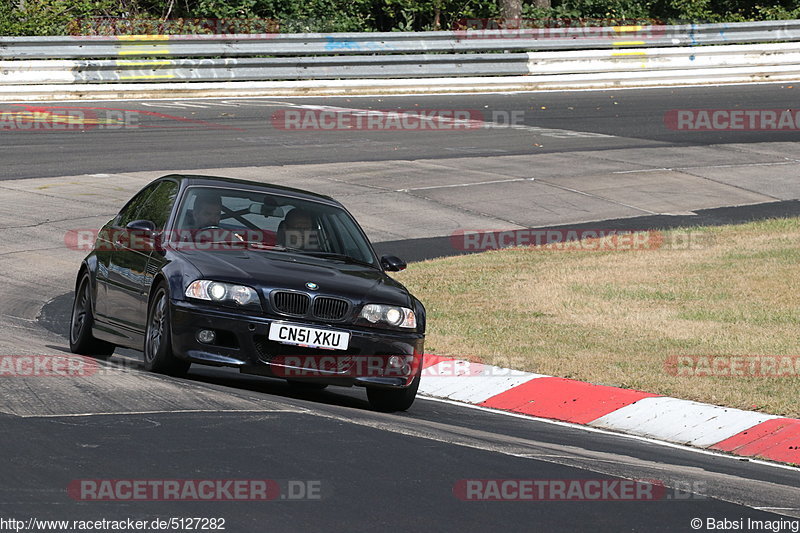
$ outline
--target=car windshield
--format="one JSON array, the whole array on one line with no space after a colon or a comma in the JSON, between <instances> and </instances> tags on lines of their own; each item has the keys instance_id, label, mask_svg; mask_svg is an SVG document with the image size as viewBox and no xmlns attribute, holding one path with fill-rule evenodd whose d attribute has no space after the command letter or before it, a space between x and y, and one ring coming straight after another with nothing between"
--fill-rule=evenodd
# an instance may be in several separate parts
<instances>
[{"instance_id":1,"label":"car windshield","mask_svg":"<svg viewBox=\"0 0 800 533\"><path fill-rule=\"evenodd\" d=\"M251 249L294 253L373 266L377 265L374 255L359 226L345 210L336 206L279 195L253 191L204 187L190 187L182 201L174 227L176 236L173 240L178 247L203 245L204 249L211 249L208 245L229 243L246 246Z\"/></svg>"}]
</instances>

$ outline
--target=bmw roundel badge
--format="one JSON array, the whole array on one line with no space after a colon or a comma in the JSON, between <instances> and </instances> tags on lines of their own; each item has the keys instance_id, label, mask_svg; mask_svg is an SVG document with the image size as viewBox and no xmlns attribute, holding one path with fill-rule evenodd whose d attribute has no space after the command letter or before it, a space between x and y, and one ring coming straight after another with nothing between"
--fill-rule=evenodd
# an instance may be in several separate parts
<instances>
[{"instance_id":1,"label":"bmw roundel badge","mask_svg":"<svg viewBox=\"0 0 800 533\"><path fill-rule=\"evenodd\" d=\"M319 288L318 284L317 284L313 282L308 282L304 285L310 290L316 290Z\"/></svg>"}]
</instances>

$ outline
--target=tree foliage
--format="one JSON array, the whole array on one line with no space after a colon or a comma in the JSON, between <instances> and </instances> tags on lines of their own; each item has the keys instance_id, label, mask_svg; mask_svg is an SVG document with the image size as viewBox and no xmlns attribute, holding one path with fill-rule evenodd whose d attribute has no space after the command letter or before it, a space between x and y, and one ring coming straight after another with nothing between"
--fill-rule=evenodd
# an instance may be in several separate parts
<instances>
[{"instance_id":1,"label":"tree foliage","mask_svg":"<svg viewBox=\"0 0 800 533\"><path fill-rule=\"evenodd\" d=\"M86 26L76 26L76 21L94 20L98 17L113 21L128 21L132 30L136 27L131 21L227 19L276 20L275 30L283 32L387 31L417 31L455 28L459 22L468 19L498 18L509 0L178 0L0 0L0 35L54 35L75 33L77 27L81 32ZM522 0L522 17L552 19L649 19L666 22L704 22L787 19L800 17L800 0L778 0L768 5L759 0L550 0ZM187 24L165 26L163 33L186 32Z\"/></svg>"}]
</instances>

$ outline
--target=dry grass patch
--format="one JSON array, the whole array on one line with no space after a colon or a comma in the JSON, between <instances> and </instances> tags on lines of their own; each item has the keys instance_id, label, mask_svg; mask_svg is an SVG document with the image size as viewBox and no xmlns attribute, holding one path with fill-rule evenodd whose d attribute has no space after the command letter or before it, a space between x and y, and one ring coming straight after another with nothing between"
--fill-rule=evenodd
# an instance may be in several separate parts
<instances>
[{"instance_id":1,"label":"dry grass patch","mask_svg":"<svg viewBox=\"0 0 800 533\"><path fill-rule=\"evenodd\" d=\"M665 248L635 251L550 251L534 248L518 248L416 263L396 277L424 302L428 310L428 352L479 359L488 363L556 376L637 389L704 402L788 416L800 417L798 378L691 377L670 375L664 368L667 357L677 355L800 355L800 274L800 218L776 219L732 226L681 229L666 232L666 241L686 231L699 232L701 246L693 250Z\"/></svg>"}]
</instances>

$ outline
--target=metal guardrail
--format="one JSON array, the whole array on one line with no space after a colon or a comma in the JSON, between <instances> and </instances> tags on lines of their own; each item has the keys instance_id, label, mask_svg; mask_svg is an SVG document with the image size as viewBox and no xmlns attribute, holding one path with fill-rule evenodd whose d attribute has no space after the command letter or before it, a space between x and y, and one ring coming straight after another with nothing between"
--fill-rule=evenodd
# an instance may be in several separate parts
<instances>
[{"instance_id":1,"label":"metal guardrail","mask_svg":"<svg viewBox=\"0 0 800 533\"><path fill-rule=\"evenodd\" d=\"M244 58L153 60L92 60L64 61L56 60L0 62L0 83L13 84L46 83L80 83L166 81L249 81L272 80L397 78L464 76L503 76L528 75L528 53L511 54L429 55L304 57L298 58Z\"/></svg>"},{"instance_id":2,"label":"metal guardrail","mask_svg":"<svg viewBox=\"0 0 800 533\"><path fill-rule=\"evenodd\" d=\"M0 59L36 59L173 57L177 58L206 57L306 56L361 54L468 53L492 51L531 51L615 48L622 46L640 46L655 47L753 43L787 41L800 41L800 20L666 26L625 26L528 29L415 32L308 34L114 36L22 37L0 37Z\"/></svg>"},{"instance_id":3,"label":"metal guardrail","mask_svg":"<svg viewBox=\"0 0 800 533\"><path fill-rule=\"evenodd\" d=\"M28 84L191 81L196 82L224 81L388 79L501 76L520 76L587 73L692 69L734 67L800 66L800 43L769 43L771 44L712 46L700 48L686 47L657 48L653 49L597 50L495 54L452 54L373 56L337 56L286 58L247 58L148 60L47 60L0 62L0 84L11 85Z\"/></svg>"},{"instance_id":4,"label":"metal guardrail","mask_svg":"<svg viewBox=\"0 0 800 533\"><path fill-rule=\"evenodd\" d=\"M702 80L704 71L723 81L769 80L772 73L783 79L800 79L800 20L787 21L699 25L548 29L551 39L534 29L451 32L314 34L131 36L95 37L0 37L0 93L7 97L38 87L61 85L82 98L88 87L108 86L154 82L192 82L196 88L203 82L230 82L270 84L294 84L318 91L337 85L341 91L357 91L356 87L385 87L393 81L408 87L466 87L467 80L475 80L473 87L496 83L502 87L530 87L532 83L550 87L579 86L584 79L588 86L642 85L647 81Z\"/></svg>"}]
</instances>

